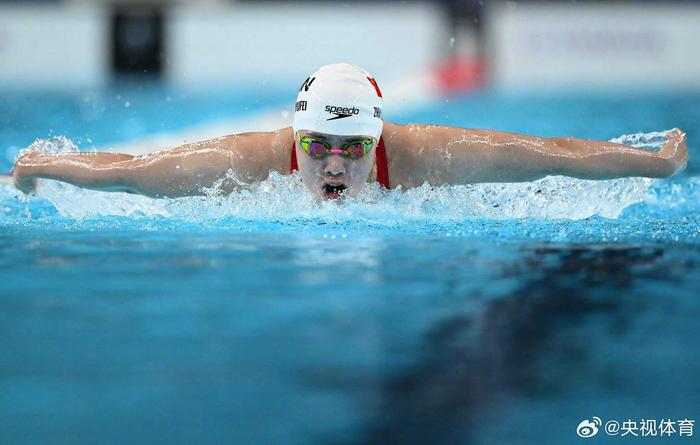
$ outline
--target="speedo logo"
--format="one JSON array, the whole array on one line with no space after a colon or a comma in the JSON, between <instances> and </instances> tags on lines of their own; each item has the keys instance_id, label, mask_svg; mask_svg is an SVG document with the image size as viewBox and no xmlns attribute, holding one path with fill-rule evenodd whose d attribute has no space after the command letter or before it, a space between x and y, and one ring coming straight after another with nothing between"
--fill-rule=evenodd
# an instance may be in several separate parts
<instances>
[{"instance_id":1,"label":"speedo logo","mask_svg":"<svg viewBox=\"0 0 700 445\"><path fill-rule=\"evenodd\" d=\"M355 107L350 108L325 105L325 111L332 114L335 114L335 116L327 119L328 120L333 120L345 118L355 115L359 114L359 109Z\"/></svg>"}]
</instances>

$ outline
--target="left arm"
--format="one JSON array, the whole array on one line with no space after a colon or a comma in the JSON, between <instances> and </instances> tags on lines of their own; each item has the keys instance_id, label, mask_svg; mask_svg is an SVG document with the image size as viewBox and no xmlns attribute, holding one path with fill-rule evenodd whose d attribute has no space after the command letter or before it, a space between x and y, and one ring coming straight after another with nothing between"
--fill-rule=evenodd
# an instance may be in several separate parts
<instances>
[{"instance_id":1,"label":"left arm","mask_svg":"<svg viewBox=\"0 0 700 445\"><path fill-rule=\"evenodd\" d=\"M398 125L386 123L384 133L393 183L409 187L421 185L425 180L433 185L490 182L516 182L531 181L549 175L563 175L586 179L606 179L635 176L659 178L670 176L687 165L686 134L677 129L668 134L668 139L661 151L657 152L613 143L570 138L544 138L492 131L430 125Z\"/></svg>"}]
</instances>

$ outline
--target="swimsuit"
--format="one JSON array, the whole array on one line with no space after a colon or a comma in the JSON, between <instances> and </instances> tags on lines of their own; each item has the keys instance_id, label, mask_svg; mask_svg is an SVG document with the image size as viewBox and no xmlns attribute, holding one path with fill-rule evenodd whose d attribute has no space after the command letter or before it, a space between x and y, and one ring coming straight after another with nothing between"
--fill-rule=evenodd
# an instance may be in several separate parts
<instances>
[{"instance_id":1,"label":"swimsuit","mask_svg":"<svg viewBox=\"0 0 700 445\"><path fill-rule=\"evenodd\" d=\"M383 188L390 189L388 170L388 166L385 147L383 142L383 138L380 138L379 142L376 148L376 163L377 181ZM298 170L298 166L294 144L292 144L291 155L291 171L293 172Z\"/></svg>"}]
</instances>

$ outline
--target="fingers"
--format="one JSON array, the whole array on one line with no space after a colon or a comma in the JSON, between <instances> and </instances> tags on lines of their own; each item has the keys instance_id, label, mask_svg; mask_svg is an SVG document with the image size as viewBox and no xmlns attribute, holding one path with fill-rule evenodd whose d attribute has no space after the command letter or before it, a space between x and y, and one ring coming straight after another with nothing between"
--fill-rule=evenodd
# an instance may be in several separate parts
<instances>
[{"instance_id":1,"label":"fingers","mask_svg":"<svg viewBox=\"0 0 700 445\"><path fill-rule=\"evenodd\" d=\"M12 171L14 187L26 194L34 194L36 187L36 178L29 176L34 162L33 158L39 153L33 150L24 150L15 161Z\"/></svg>"},{"instance_id":2,"label":"fingers","mask_svg":"<svg viewBox=\"0 0 700 445\"><path fill-rule=\"evenodd\" d=\"M26 179L22 179L15 175L14 178L14 184L17 189L28 195L35 193L36 187L36 179L32 178Z\"/></svg>"},{"instance_id":3,"label":"fingers","mask_svg":"<svg viewBox=\"0 0 700 445\"><path fill-rule=\"evenodd\" d=\"M684 149L687 150L687 147L685 146L686 140L686 133L677 128L676 128L666 133L667 141L661 149L661 153L666 155L668 157L673 157L679 151Z\"/></svg>"},{"instance_id":4,"label":"fingers","mask_svg":"<svg viewBox=\"0 0 700 445\"><path fill-rule=\"evenodd\" d=\"M19 190L26 194L33 194L36 188L36 179L28 175L27 168L19 162L16 162L13 168L12 173L12 180L15 187Z\"/></svg>"},{"instance_id":5,"label":"fingers","mask_svg":"<svg viewBox=\"0 0 700 445\"><path fill-rule=\"evenodd\" d=\"M676 142L676 147L680 144L685 143L687 138L687 134L679 129L675 127L669 134Z\"/></svg>"},{"instance_id":6,"label":"fingers","mask_svg":"<svg viewBox=\"0 0 700 445\"><path fill-rule=\"evenodd\" d=\"M677 155L679 159L679 169L684 169L687 165L689 155L688 154L688 150L687 146L686 139L687 138L686 133L681 133L677 147Z\"/></svg>"},{"instance_id":7,"label":"fingers","mask_svg":"<svg viewBox=\"0 0 700 445\"><path fill-rule=\"evenodd\" d=\"M685 168L688 160L687 137L686 133L677 128L675 128L667 133L667 141L659 154L662 158L667 160L670 164L673 173L677 172Z\"/></svg>"}]
</instances>

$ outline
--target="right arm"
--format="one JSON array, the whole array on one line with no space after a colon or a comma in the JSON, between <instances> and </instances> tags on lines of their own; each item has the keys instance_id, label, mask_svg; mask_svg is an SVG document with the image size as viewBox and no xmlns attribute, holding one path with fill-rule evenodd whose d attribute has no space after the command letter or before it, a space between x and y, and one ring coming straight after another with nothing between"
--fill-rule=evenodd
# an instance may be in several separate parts
<instances>
[{"instance_id":1,"label":"right arm","mask_svg":"<svg viewBox=\"0 0 700 445\"><path fill-rule=\"evenodd\" d=\"M276 170L282 173L289 173L289 147L291 139L291 130L283 129L275 132L245 133L185 145L140 156L105 152L91 153L66 153L54 154L31 151L25 152L17 159L13 171L15 186L25 192L31 191L37 178L55 179L93 190L131 192L153 197L177 197L203 194L202 187L211 187L218 181L225 177L229 169L233 170L238 179L245 183L263 180L268 176L270 170ZM223 193L231 193L238 185L234 180L224 180L220 186Z\"/></svg>"},{"instance_id":2,"label":"right arm","mask_svg":"<svg viewBox=\"0 0 700 445\"><path fill-rule=\"evenodd\" d=\"M432 185L481 183L486 182L522 182L535 180L550 175L564 175L577 178L597 180L636 176L659 178L669 177L686 166L688 155L685 133L677 129L666 133L667 141L659 152L608 142L569 138L546 138L486 130L479 130L447 126L410 124L400 125L384 123L384 132L392 183L406 187L420 186L425 180ZM393 151L399 151L399 155L393 157Z\"/></svg>"}]
</instances>

